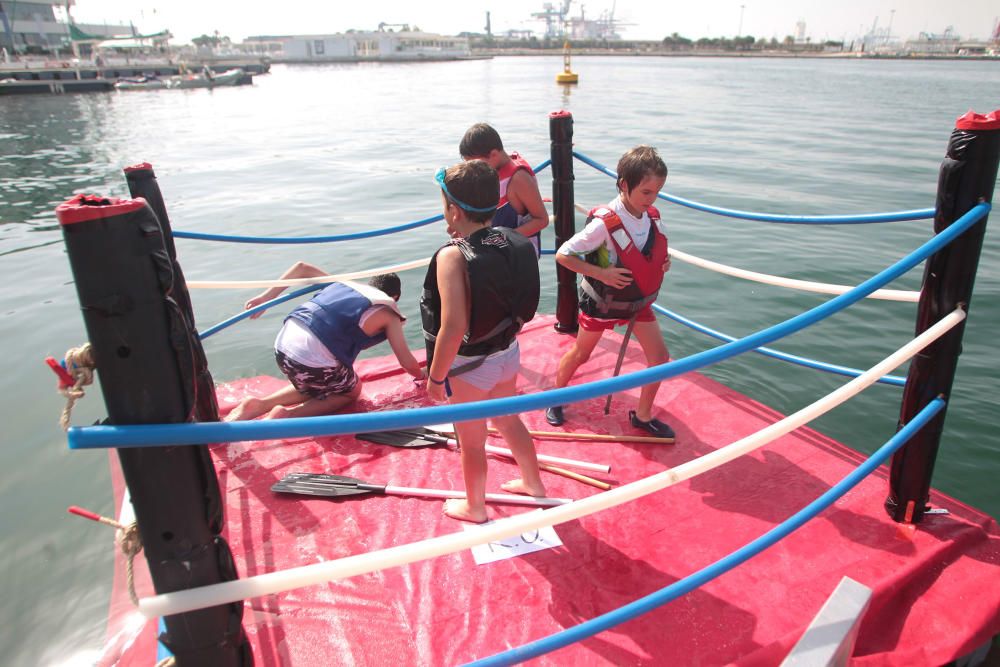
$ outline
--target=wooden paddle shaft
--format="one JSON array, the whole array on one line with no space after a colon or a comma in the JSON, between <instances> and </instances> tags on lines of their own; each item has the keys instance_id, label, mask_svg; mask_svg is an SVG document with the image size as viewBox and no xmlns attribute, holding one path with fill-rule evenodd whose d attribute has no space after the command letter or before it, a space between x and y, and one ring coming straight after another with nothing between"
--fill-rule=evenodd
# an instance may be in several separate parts
<instances>
[{"instance_id":1,"label":"wooden paddle shaft","mask_svg":"<svg viewBox=\"0 0 1000 667\"><path fill-rule=\"evenodd\" d=\"M588 476L582 475L566 469L539 462L539 468L568 478L574 479L581 482L604 490L608 490L612 488L611 484L593 478Z\"/></svg>"},{"instance_id":2,"label":"wooden paddle shaft","mask_svg":"<svg viewBox=\"0 0 1000 667\"><path fill-rule=\"evenodd\" d=\"M561 498L537 497L525 495L486 493L486 502L535 506L540 507L550 507L570 503L573 499ZM453 498L466 499L466 494L462 491L444 490L413 487L386 486L383 492L389 495L396 495L441 498Z\"/></svg>"},{"instance_id":3,"label":"wooden paddle shaft","mask_svg":"<svg viewBox=\"0 0 1000 667\"><path fill-rule=\"evenodd\" d=\"M553 432L551 431L528 431L532 436L543 438L562 439L586 441L615 442L653 443L658 444L669 444L674 442L674 438L663 438L651 436L640 436L605 434L577 433L562 431ZM490 427L489 431L492 435L500 433L495 429Z\"/></svg>"},{"instance_id":4,"label":"wooden paddle shaft","mask_svg":"<svg viewBox=\"0 0 1000 667\"><path fill-rule=\"evenodd\" d=\"M551 464L606 474L610 472L610 465L583 461L538 453L537 460L541 463ZM510 458L514 458L511 449L486 444L485 448L487 453L489 453ZM454 431L442 430L438 432L454 435ZM449 444L458 445L457 439L449 441Z\"/></svg>"},{"instance_id":5,"label":"wooden paddle shaft","mask_svg":"<svg viewBox=\"0 0 1000 667\"><path fill-rule=\"evenodd\" d=\"M537 453L536 454L539 463L552 464L596 472L605 473L610 473L610 465L599 464ZM512 451L506 448L498 447L490 445L486 445L486 452L501 455L510 458L514 458Z\"/></svg>"}]
</instances>

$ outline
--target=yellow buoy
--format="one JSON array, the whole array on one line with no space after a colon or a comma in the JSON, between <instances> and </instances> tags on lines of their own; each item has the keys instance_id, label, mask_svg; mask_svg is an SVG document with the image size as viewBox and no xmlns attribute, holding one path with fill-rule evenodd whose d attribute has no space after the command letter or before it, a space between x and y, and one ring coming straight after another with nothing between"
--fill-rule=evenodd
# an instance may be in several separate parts
<instances>
[{"instance_id":1,"label":"yellow buoy","mask_svg":"<svg viewBox=\"0 0 1000 667\"><path fill-rule=\"evenodd\" d=\"M578 83L579 76L571 70L570 61L570 44L568 40L564 44L564 71L556 75L556 82L562 84L574 84Z\"/></svg>"}]
</instances>

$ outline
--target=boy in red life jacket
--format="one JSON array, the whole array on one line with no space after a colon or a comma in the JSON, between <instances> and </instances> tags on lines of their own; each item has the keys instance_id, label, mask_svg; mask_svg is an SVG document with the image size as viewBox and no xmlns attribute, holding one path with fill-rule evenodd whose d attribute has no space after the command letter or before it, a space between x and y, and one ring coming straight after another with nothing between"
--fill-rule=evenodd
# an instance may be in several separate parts
<instances>
[{"instance_id":1,"label":"boy in red life jacket","mask_svg":"<svg viewBox=\"0 0 1000 667\"><path fill-rule=\"evenodd\" d=\"M469 161L438 172L436 178L442 194L445 219L450 240L435 253L427 272L420 306L428 358L428 396L436 402L449 398L452 404L514 396L521 357L516 335L535 314L540 292L537 258L528 239L507 228L492 228L490 222L498 202L498 179L495 171L483 161ZM485 502L487 471L486 451L487 423L485 419L456 422L467 498L447 500L443 512L452 518L478 523L488 520ZM500 485L509 492L541 497L545 495L532 438L518 414L491 418L514 455L522 477Z\"/></svg>"},{"instance_id":2,"label":"boy in red life jacket","mask_svg":"<svg viewBox=\"0 0 1000 667\"><path fill-rule=\"evenodd\" d=\"M503 144L497 131L488 124L478 122L467 130L460 143L459 151L463 160L483 160L497 172L500 185L500 200L491 225L495 228L504 227L512 229L530 239L535 247L536 258L540 256L540 233L549 223L549 217L544 205L532 167L525 159L515 152L509 154L504 151Z\"/></svg>"},{"instance_id":3,"label":"boy in red life jacket","mask_svg":"<svg viewBox=\"0 0 1000 667\"><path fill-rule=\"evenodd\" d=\"M656 299L665 273L670 267L666 236L659 227L659 212L652 206L666 179L668 169L653 147L637 146L622 155L617 167L619 196L606 206L592 210L586 227L562 245L555 256L559 264L581 275L579 327L574 346L560 359L555 386L564 388L579 367L586 362L605 331L634 319L634 334L643 349L649 366L665 363L670 357L651 306ZM631 424L657 437L675 437L669 426L651 415L659 383L642 386L637 409L629 413ZM546 421L554 426L564 424L563 406L554 406L546 410Z\"/></svg>"},{"instance_id":4,"label":"boy in red life jacket","mask_svg":"<svg viewBox=\"0 0 1000 667\"><path fill-rule=\"evenodd\" d=\"M274 344L276 363L290 381L285 387L263 398L247 397L225 417L226 421L249 420L266 413L267 418L306 417L333 413L353 403L361 393L361 381L352 367L360 352L387 340L402 368L419 380L424 378L423 370L407 346L402 326L405 319L396 305L401 293L400 279L393 273L374 276L367 285L347 281L330 283L309 301L297 307L287 316ZM297 262L282 275L281 279L321 277L329 274L320 268L304 262ZM278 296L286 287L274 286L246 302L245 308L249 310ZM251 320L261 316L262 311L251 315Z\"/></svg>"}]
</instances>

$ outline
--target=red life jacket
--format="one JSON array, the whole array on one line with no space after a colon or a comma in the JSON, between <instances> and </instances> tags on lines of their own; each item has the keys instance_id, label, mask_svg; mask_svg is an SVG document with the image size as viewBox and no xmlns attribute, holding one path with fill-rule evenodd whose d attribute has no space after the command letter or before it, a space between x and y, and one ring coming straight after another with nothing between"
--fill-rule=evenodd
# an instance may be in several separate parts
<instances>
[{"instance_id":1,"label":"red life jacket","mask_svg":"<svg viewBox=\"0 0 1000 667\"><path fill-rule=\"evenodd\" d=\"M660 232L658 225L661 216L655 206L646 210L650 220L651 229L645 248L638 248L616 213L607 207L598 207L590 211L589 217L601 219L606 228L618 258L616 266L628 269L632 276L632 283L621 289L615 289L598 280L585 276L581 283L580 294L581 310L588 315L608 319L627 319L656 300L663 278L663 265L668 255L667 237Z\"/></svg>"},{"instance_id":2,"label":"red life jacket","mask_svg":"<svg viewBox=\"0 0 1000 667\"><path fill-rule=\"evenodd\" d=\"M508 203L507 188L510 180L518 170L525 169L534 177L534 173L532 167L520 154L514 152L509 155L510 160L502 167L497 171L500 184L500 197L498 205L498 209L502 207Z\"/></svg>"}]
</instances>

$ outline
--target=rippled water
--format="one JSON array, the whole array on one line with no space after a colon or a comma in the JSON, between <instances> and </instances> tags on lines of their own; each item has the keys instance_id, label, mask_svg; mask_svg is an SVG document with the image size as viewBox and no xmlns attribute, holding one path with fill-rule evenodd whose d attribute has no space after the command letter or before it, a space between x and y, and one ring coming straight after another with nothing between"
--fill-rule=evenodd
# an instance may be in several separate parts
<instances>
[{"instance_id":1,"label":"rippled water","mask_svg":"<svg viewBox=\"0 0 1000 667\"><path fill-rule=\"evenodd\" d=\"M80 663L100 645L111 578L111 532L65 513L71 503L113 515L105 453L69 452L57 424L61 403L41 359L84 341L83 327L53 208L76 192L126 195L121 167L141 161L153 163L175 229L258 235L311 235L380 228L437 213L436 167L456 162L459 137L470 123L485 120L497 126L508 145L536 164L549 156L547 113L564 107L574 113L576 150L612 167L623 150L640 142L658 146L670 169L668 192L718 206L779 213L859 213L933 207L939 166L955 118L970 108L984 113L997 107L998 63L755 59L577 58L580 86L565 90L552 82L561 60L531 57L455 63L278 67L248 88L0 98L0 320L3 445L0 449L2 520L0 643L6 664ZM930 221L839 227L773 225L719 218L663 204L672 246L719 262L808 280L856 284L906 253L930 235ZM1000 245L988 231L933 485L994 515L1000 514L996 357L987 340L1000 319ZM310 260L333 272L378 266L428 256L443 238L439 227L433 226L374 241L316 246L248 246L178 240L179 257L188 280L273 278L296 259ZM738 281L675 262L660 303L731 335L744 335L792 316L828 298ZM872 365L913 335L914 305L873 300L773 346L783 350L862 369ZM842 379L749 354L706 372L782 412L790 413L842 383ZM813 425L860 451L873 451L896 429L900 389L878 385ZM270 350L278 316L236 326L205 342L216 380L276 372ZM253 292L197 290L192 294L200 327L232 315ZM577 162L576 200L591 206L614 195L612 180ZM675 358L714 346L713 341L670 322L663 325ZM82 425L104 416L99 393L94 389L73 414ZM404 312L415 317L420 271L404 274ZM892 287L918 289L920 268ZM543 282L554 284L552 263L543 262ZM407 333L415 347L420 341L413 319ZM543 297L543 310L555 308L551 292Z\"/></svg>"}]
</instances>

